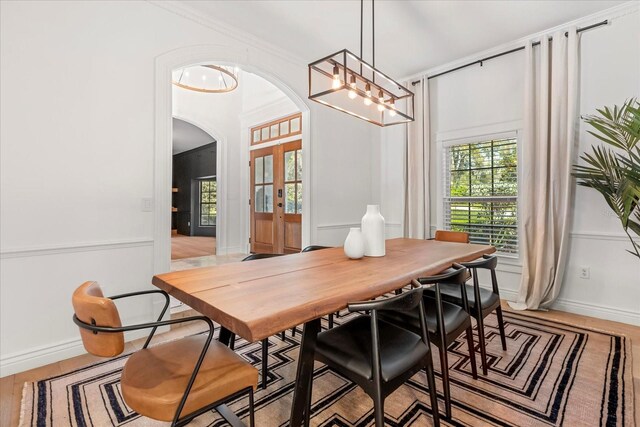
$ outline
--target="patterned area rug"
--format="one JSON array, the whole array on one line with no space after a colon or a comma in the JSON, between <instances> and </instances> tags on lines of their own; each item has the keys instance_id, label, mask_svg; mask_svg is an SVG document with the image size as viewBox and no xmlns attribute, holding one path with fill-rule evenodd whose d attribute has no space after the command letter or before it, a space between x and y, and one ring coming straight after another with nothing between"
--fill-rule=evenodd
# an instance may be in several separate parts
<instances>
[{"instance_id":1,"label":"patterned area rug","mask_svg":"<svg viewBox=\"0 0 640 427\"><path fill-rule=\"evenodd\" d=\"M634 407L630 344L624 337L529 317L518 313L505 313L508 351L502 352L495 317L489 317L486 324L489 364L489 376L472 380L464 338L452 344L449 351L453 405L453 419L442 421L445 426L634 426ZM59 376L24 385L21 426L144 426L167 425L141 417L127 407L120 392L119 381L122 367L128 356L122 356ZM312 426L373 426L372 402L358 387L318 363L315 370L313 387ZM293 337L287 332L286 342L276 337L270 337L268 389L258 389L256 396L256 426L287 426L292 397L300 335ZM418 374L385 401L386 423L391 426L431 426L431 416L426 380L423 374ZM235 349L258 368L260 364L260 344L239 341ZM196 418L191 426L222 426L227 424L213 411ZM245 397L229 405L240 417L246 417L248 401ZM443 407L437 350L433 347L441 414ZM349 316L337 318L337 323L346 321Z\"/></svg>"}]
</instances>

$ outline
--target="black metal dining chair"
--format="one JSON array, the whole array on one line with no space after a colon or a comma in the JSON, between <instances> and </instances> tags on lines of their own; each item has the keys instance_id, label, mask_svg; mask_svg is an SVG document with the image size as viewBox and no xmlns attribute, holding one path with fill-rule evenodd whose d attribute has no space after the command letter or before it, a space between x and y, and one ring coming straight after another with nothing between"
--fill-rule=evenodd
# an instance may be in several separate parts
<instances>
[{"instance_id":1,"label":"black metal dining chair","mask_svg":"<svg viewBox=\"0 0 640 427\"><path fill-rule=\"evenodd\" d=\"M484 325L484 319L495 310L501 339L502 349L507 350L503 316L500 302L500 297L497 279L495 270L497 265L498 259L497 255L484 255L482 258L461 264L472 271L473 285L465 285L470 313L476 320L478 327L478 332L483 374L487 376L488 365L487 360ZM447 283L440 283L440 290L443 300L462 306L463 301L460 295L459 286ZM490 270L492 289L486 289L479 286L478 269Z\"/></svg>"},{"instance_id":2,"label":"black metal dining chair","mask_svg":"<svg viewBox=\"0 0 640 427\"><path fill-rule=\"evenodd\" d=\"M315 359L357 384L371 397L374 403L375 427L384 427L384 403L386 398L415 374L425 368L430 396L434 425L439 426L439 420L437 398L431 353L428 336L422 287L418 287L391 298L348 304L349 312L368 312L349 321L344 324L318 334L315 352ZM415 311L418 315L419 332L413 332L382 320L379 314L396 311L401 312ZM309 390L306 411L306 426L310 425L311 390Z\"/></svg>"},{"instance_id":3,"label":"black metal dining chair","mask_svg":"<svg viewBox=\"0 0 640 427\"><path fill-rule=\"evenodd\" d=\"M430 340L438 347L441 365L442 378L445 402L445 412L447 417L451 418L451 404L447 349L462 333L466 333L466 337L472 374L473 378L477 380L477 371L473 338L472 325L466 293L463 293L465 282L468 275L467 268L459 264L455 264L445 273L418 279L414 285L434 285L435 291L435 298L429 297L425 291L424 300L427 326ZM380 318L417 333L420 329L419 315L417 310L403 312L382 312ZM443 300L439 291L440 283L445 281L449 283L457 283L458 291L463 301L462 307Z\"/></svg>"}]
</instances>

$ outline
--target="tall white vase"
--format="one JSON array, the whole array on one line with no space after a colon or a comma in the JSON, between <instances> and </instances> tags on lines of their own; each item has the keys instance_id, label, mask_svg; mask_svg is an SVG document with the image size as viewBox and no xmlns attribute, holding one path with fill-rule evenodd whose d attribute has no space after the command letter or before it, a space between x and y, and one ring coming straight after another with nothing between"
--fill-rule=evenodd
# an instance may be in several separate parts
<instances>
[{"instance_id":1,"label":"tall white vase","mask_svg":"<svg viewBox=\"0 0 640 427\"><path fill-rule=\"evenodd\" d=\"M365 244L363 236L361 232L360 228L350 228L350 231L344 243L344 251L346 256L352 259L359 259L364 256L365 248Z\"/></svg>"},{"instance_id":2,"label":"tall white vase","mask_svg":"<svg viewBox=\"0 0 640 427\"><path fill-rule=\"evenodd\" d=\"M379 205L367 205L367 212L363 217L361 223L362 233L364 237L365 245L365 256L374 257L380 257L385 255L385 224L383 216L380 213L380 209Z\"/></svg>"}]
</instances>

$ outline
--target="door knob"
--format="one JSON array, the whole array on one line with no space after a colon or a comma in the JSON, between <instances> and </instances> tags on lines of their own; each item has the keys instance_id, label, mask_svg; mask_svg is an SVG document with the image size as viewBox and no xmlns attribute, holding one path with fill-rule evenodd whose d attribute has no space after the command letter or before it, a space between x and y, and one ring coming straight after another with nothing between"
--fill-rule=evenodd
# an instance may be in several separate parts
<instances>
[{"instance_id":1,"label":"door knob","mask_svg":"<svg viewBox=\"0 0 640 427\"><path fill-rule=\"evenodd\" d=\"M282 207L284 205L282 203L278 203L278 207Z\"/></svg>"}]
</instances>

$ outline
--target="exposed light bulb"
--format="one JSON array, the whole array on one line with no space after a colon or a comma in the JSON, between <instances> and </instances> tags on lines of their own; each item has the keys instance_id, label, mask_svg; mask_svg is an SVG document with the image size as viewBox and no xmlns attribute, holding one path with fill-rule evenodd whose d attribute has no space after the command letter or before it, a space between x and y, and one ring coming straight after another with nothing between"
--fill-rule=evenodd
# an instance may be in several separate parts
<instances>
[{"instance_id":1,"label":"exposed light bulb","mask_svg":"<svg viewBox=\"0 0 640 427\"><path fill-rule=\"evenodd\" d=\"M339 69L337 65L336 64L333 68L333 77L332 88L335 89L340 88L341 84L341 82L339 73Z\"/></svg>"},{"instance_id":2,"label":"exposed light bulb","mask_svg":"<svg viewBox=\"0 0 640 427\"><path fill-rule=\"evenodd\" d=\"M379 112L380 111L381 112L385 110L385 106L382 104L378 104L377 108Z\"/></svg>"},{"instance_id":3,"label":"exposed light bulb","mask_svg":"<svg viewBox=\"0 0 640 427\"><path fill-rule=\"evenodd\" d=\"M351 74L350 79L350 87L354 89L356 89L356 79L354 74Z\"/></svg>"},{"instance_id":4,"label":"exposed light bulb","mask_svg":"<svg viewBox=\"0 0 640 427\"><path fill-rule=\"evenodd\" d=\"M189 77L189 71L187 71L184 73L185 77Z\"/></svg>"},{"instance_id":5,"label":"exposed light bulb","mask_svg":"<svg viewBox=\"0 0 640 427\"><path fill-rule=\"evenodd\" d=\"M364 103L366 106L370 106L372 104L371 95L371 86L368 82L365 86L365 90L366 96L364 99Z\"/></svg>"},{"instance_id":6,"label":"exposed light bulb","mask_svg":"<svg viewBox=\"0 0 640 427\"><path fill-rule=\"evenodd\" d=\"M202 78L203 81L206 81L206 75L203 75Z\"/></svg>"},{"instance_id":7,"label":"exposed light bulb","mask_svg":"<svg viewBox=\"0 0 640 427\"><path fill-rule=\"evenodd\" d=\"M392 117L396 116L395 106L394 99L392 98L389 103L389 115Z\"/></svg>"},{"instance_id":8,"label":"exposed light bulb","mask_svg":"<svg viewBox=\"0 0 640 427\"><path fill-rule=\"evenodd\" d=\"M384 96L382 90L380 90L378 94L378 99L380 103L384 103Z\"/></svg>"},{"instance_id":9,"label":"exposed light bulb","mask_svg":"<svg viewBox=\"0 0 640 427\"><path fill-rule=\"evenodd\" d=\"M348 96L350 99L354 99L357 97L356 86L357 88L355 75L351 74L350 79L350 84L351 90L349 90L348 95Z\"/></svg>"}]
</instances>

